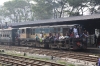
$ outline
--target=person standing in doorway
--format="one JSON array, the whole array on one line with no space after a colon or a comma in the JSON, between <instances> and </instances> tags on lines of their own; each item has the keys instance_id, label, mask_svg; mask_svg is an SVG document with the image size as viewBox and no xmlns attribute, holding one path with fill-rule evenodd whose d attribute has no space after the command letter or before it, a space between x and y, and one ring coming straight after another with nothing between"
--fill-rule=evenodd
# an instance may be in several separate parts
<instances>
[{"instance_id":1,"label":"person standing in doorway","mask_svg":"<svg viewBox=\"0 0 100 66\"><path fill-rule=\"evenodd\" d=\"M78 36L78 30L76 26L73 28L74 36L75 38L77 34Z\"/></svg>"},{"instance_id":2,"label":"person standing in doorway","mask_svg":"<svg viewBox=\"0 0 100 66\"><path fill-rule=\"evenodd\" d=\"M98 29L95 29L95 39L96 47L98 47L100 34Z\"/></svg>"}]
</instances>

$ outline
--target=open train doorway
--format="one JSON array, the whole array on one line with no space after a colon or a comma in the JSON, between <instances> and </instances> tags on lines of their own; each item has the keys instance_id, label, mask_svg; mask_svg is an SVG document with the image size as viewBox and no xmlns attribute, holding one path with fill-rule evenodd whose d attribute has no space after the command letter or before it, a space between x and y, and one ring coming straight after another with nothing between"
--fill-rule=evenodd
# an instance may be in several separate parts
<instances>
[{"instance_id":1,"label":"open train doorway","mask_svg":"<svg viewBox=\"0 0 100 66\"><path fill-rule=\"evenodd\" d=\"M87 20L86 22L88 22L84 24L82 24L83 30L85 30L89 32L89 36L87 40L87 47L98 48L100 44L99 40L100 41L100 26L99 26L99 23L98 20ZM87 24L88 23L88 24Z\"/></svg>"}]
</instances>

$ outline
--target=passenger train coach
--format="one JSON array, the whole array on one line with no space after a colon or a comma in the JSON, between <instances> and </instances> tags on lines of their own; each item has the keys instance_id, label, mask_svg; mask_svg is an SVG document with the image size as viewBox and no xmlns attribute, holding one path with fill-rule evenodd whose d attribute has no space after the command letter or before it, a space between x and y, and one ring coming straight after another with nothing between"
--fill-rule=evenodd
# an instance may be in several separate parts
<instances>
[{"instance_id":1,"label":"passenger train coach","mask_svg":"<svg viewBox=\"0 0 100 66\"><path fill-rule=\"evenodd\" d=\"M81 29L79 25L75 24L70 24L72 25L60 25L44 26L40 26L30 27L14 28L0 29L0 44L5 45L24 46L36 47L51 48L66 49L85 49L87 48L87 44L86 39L85 37L74 38L76 37L70 37L71 33L73 33L72 30L73 27L76 26L77 26L78 30L79 30L79 34L82 32L80 31ZM57 36L59 37L58 38L56 37L57 38L54 37ZM61 35L61 38L59 38L60 37ZM85 42L84 40L85 38Z\"/></svg>"}]
</instances>

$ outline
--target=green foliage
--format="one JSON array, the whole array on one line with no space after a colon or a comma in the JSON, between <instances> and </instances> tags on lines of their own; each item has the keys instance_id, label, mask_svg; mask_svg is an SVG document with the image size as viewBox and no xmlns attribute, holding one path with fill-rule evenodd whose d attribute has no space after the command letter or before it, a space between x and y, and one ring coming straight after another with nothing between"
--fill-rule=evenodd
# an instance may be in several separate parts
<instances>
[{"instance_id":1,"label":"green foliage","mask_svg":"<svg viewBox=\"0 0 100 66\"><path fill-rule=\"evenodd\" d=\"M84 11L85 8L87 7L91 14L95 13L99 13L98 12L100 9L100 0L11 0L13 1L9 1L5 2L3 8L2 6L0 10L0 14L3 18L5 17L10 19L12 23L13 22L20 22L32 20L39 20L46 19L57 18L61 18L65 16L76 16L83 15ZM31 1L36 2L34 3L30 3ZM2 18L0 18L1 22L2 20ZM98 7L98 8L95 7L99 6Z\"/></svg>"},{"instance_id":2,"label":"green foliage","mask_svg":"<svg viewBox=\"0 0 100 66\"><path fill-rule=\"evenodd\" d=\"M70 66L74 66L76 65L70 64L67 65Z\"/></svg>"},{"instance_id":3,"label":"green foliage","mask_svg":"<svg viewBox=\"0 0 100 66\"><path fill-rule=\"evenodd\" d=\"M100 0L93 0L95 4L100 5Z\"/></svg>"},{"instance_id":4,"label":"green foliage","mask_svg":"<svg viewBox=\"0 0 100 66\"><path fill-rule=\"evenodd\" d=\"M50 0L35 0L33 1L37 3L35 4L33 4L33 9L32 7L35 17L35 19L50 19L51 18L53 14L52 9L53 11L52 1Z\"/></svg>"},{"instance_id":5,"label":"green foliage","mask_svg":"<svg viewBox=\"0 0 100 66\"><path fill-rule=\"evenodd\" d=\"M80 15L79 12L69 12L70 16L79 16Z\"/></svg>"},{"instance_id":6,"label":"green foliage","mask_svg":"<svg viewBox=\"0 0 100 66\"><path fill-rule=\"evenodd\" d=\"M83 0L68 0L69 5L74 7L78 7L85 1Z\"/></svg>"},{"instance_id":7,"label":"green foliage","mask_svg":"<svg viewBox=\"0 0 100 66\"><path fill-rule=\"evenodd\" d=\"M23 20L23 18L22 20L23 16L25 21L27 16L28 18L28 12L26 8L27 7L29 7L29 5L26 1L22 0L12 0L14 1L9 1L4 3L4 6L6 10L5 16L10 18L10 19L14 21L12 22L21 22L19 21ZM13 16L13 17L12 18L12 16Z\"/></svg>"},{"instance_id":8,"label":"green foliage","mask_svg":"<svg viewBox=\"0 0 100 66\"><path fill-rule=\"evenodd\" d=\"M67 63L63 61L58 61L59 65L60 64L66 65Z\"/></svg>"}]
</instances>

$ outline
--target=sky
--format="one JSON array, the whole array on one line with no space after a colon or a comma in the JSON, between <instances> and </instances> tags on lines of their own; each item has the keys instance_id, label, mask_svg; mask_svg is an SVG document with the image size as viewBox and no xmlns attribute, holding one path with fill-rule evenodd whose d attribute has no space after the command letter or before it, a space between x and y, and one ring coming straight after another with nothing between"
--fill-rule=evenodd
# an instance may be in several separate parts
<instances>
[{"instance_id":1,"label":"sky","mask_svg":"<svg viewBox=\"0 0 100 66\"><path fill-rule=\"evenodd\" d=\"M0 5L3 5L4 2L9 1L11 0L0 0Z\"/></svg>"}]
</instances>

